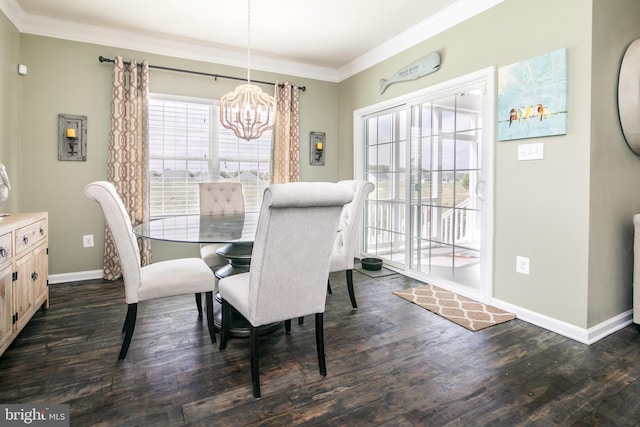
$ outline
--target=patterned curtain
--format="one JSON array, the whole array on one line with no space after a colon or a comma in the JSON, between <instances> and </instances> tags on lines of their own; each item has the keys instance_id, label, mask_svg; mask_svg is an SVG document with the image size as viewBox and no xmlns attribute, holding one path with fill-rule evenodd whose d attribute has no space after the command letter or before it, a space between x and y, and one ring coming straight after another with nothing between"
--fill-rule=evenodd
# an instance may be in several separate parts
<instances>
[{"instance_id":1,"label":"patterned curtain","mask_svg":"<svg viewBox=\"0 0 640 427\"><path fill-rule=\"evenodd\" d=\"M149 219L148 192L148 104L149 67L146 59L140 66L132 59L130 64L124 64L122 57L117 56L114 63L112 104L111 111L111 126L109 138L109 150L107 180L113 183L124 204L134 226ZM121 267L110 231L107 226L105 238L104 279L115 280L121 276ZM150 263L151 253L149 241L145 239L138 239L141 255L142 266Z\"/></svg>"},{"instance_id":2,"label":"patterned curtain","mask_svg":"<svg viewBox=\"0 0 640 427\"><path fill-rule=\"evenodd\" d=\"M286 82L281 86L275 83L276 111L271 166L271 184L293 182L299 181L299 95L297 86Z\"/></svg>"}]
</instances>

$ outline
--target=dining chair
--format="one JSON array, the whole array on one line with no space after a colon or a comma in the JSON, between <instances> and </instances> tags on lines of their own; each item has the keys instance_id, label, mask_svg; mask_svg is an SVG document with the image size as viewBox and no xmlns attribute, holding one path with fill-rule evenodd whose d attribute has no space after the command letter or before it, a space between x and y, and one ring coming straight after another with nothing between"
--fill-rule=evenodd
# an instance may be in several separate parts
<instances>
[{"instance_id":1,"label":"dining chair","mask_svg":"<svg viewBox=\"0 0 640 427\"><path fill-rule=\"evenodd\" d=\"M225 349L230 333L231 307L235 308L249 322L251 373L254 397L260 398L258 343L258 327L284 321L286 332L290 332L291 319L306 315L314 314L317 352L320 374L326 376L323 329L323 316L325 308L329 262L342 207L353 199L353 191L350 187L333 183L289 183L272 185L265 190L254 244L250 271L220 279L218 287L222 302L222 326L220 345L221 352Z\"/></svg>"},{"instance_id":2,"label":"dining chair","mask_svg":"<svg viewBox=\"0 0 640 427\"><path fill-rule=\"evenodd\" d=\"M358 236L360 231L364 207L364 202L368 196L374 189L374 184L370 182L362 180L344 180L337 183L350 188L354 191L354 196L352 201L344 206L341 214L339 230L336 236L331 257L330 272L346 271L347 288L353 309L357 309L357 305L353 283L353 273L355 253L358 246ZM330 293L331 291L330 281L326 284Z\"/></svg>"},{"instance_id":3,"label":"dining chair","mask_svg":"<svg viewBox=\"0 0 640 427\"><path fill-rule=\"evenodd\" d=\"M199 184L199 205L200 215L215 215L245 213L245 204L242 184L238 182L221 182L204 182ZM216 252L221 248L228 244L222 243L220 244L212 243L200 245L200 255L202 259L210 268L214 272L219 268L227 264L228 260ZM195 296L199 314L202 314L202 307L201 294L196 294Z\"/></svg>"},{"instance_id":4,"label":"dining chair","mask_svg":"<svg viewBox=\"0 0 640 427\"><path fill-rule=\"evenodd\" d=\"M125 290L125 299L128 305L123 331L125 335L119 356L119 360L125 359L135 327L138 303L142 301L186 294L205 293L208 330L212 343L216 342L214 324L213 301L213 293L215 286L215 275L201 258L186 258L163 261L142 266L137 239L133 232L131 221L122 201L112 183L104 181L88 183L85 188L85 196L99 203L114 241L121 266Z\"/></svg>"},{"instance_id":5,"label":"dining chair","mask_svg":"<svg viewBox=\"0 0 640 427\"><path fill-rule=\"evenodd\" d=\"M245 205L242 184L238 182L204 182L199 184L199 205L200 215L211 215L230 214L245 213ZM210 268L215 269L226 264L228 260L215 252L225 244L202 244L200 248L200 253L201 257Z\"/></svg>"}]
</instances>

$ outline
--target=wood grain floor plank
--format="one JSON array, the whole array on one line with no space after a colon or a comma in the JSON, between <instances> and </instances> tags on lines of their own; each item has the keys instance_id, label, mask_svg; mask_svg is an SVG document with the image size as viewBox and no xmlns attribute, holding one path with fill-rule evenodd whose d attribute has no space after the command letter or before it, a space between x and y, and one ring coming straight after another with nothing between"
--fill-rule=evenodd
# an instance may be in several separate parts
<instances>
[{"instance_id":1,"label":"wood grain floor plank","mask_svg":"<svg viewBox=\"0 0 640 427\"><path fill-rule=\"evenodd\" d=\"M344 273L331 274L333 294L328 295L325 317L325 339L328 376L322 377L318 372L313 321L309 316L302 327L293 322L291 334L286 334L282 328L260 339L262 400L251 396L248 339L233 338L223 353L209 340L205 320L197 316L192 295L142 303L127 360L117 361L126 307L122 282L91 281L50 286L51 309L38 312L0 359L0 403L70 403L72 425L87 426L290 426L370 426L479 425L495 426L604 425L639 426L640 412L640 332L631 325L589 347L517 319L473 333L390 293L421 284L400 274L374 279L354 271L359 310L352 310L347 293Z\"/></svg>"}]
</instances>

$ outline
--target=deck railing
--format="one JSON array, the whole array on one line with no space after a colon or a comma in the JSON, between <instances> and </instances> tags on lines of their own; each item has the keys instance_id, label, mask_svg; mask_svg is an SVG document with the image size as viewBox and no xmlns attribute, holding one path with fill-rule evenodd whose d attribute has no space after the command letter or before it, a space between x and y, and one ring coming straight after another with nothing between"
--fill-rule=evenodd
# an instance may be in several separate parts
<instances>
[{"instance_id":1,"label":"deck railing","mask_svg":"<svg viewBox=\"0 0 640 427\"><path fill-rule=\"evenodd\" d=\"M471 218L468 214L468 208L470 204L470 199L466 199L466 200L444 213L441 218L441 234L442 242L449 244L455 244L464 242L469 240L470 222Z\"/></svg>"}]
</instances>

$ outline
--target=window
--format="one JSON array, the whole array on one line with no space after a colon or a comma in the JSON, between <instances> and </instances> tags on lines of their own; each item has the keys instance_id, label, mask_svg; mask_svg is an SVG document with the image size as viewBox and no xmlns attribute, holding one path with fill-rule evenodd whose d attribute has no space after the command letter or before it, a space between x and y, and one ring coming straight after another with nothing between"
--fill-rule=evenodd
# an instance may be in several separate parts
<instances>
[{"instance_id":1,"label":"window","mask_svg":"<svg viewBox=\"0 0 640 427\"><path fill-rule=\"evenodd\" d=\"M150 217L199 213L199 200L198 183L212 181L242 182L246 211L259 211L264 190L270 183L271 131L265 132L260 139L248 141L237 138L233 132L220 126L218 101L160 95L153 94L149 100L149 145Z\"/></svg>"}]
</instances>

